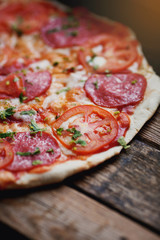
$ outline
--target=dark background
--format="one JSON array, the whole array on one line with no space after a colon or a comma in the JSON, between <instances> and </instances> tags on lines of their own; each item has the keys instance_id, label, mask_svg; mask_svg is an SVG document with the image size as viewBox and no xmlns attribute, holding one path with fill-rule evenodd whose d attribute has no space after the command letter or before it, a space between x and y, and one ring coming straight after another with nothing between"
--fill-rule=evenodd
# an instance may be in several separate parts
<instances>
[{"instance_id":1,"label":"dark background","mask_svg":"<svg viewBox=\"0 0 160 240\"><path fill-rule=\"evenodd\" d=\"M70 6L84 6L95 13L100 14L98 15L106 16L112 19L120 22L130 27L136 34L138 39L141 43L143 47L143 51L148 61L153 67L157 74L160 74L160 0L67 0L60 0L58 1Z\"/></svg>"}]
</instances>

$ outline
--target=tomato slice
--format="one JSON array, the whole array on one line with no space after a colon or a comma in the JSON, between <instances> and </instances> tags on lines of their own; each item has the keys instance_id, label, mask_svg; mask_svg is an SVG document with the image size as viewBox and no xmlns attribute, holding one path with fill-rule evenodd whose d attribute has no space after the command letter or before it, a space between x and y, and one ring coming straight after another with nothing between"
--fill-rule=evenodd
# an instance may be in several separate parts
<instances>
[{"instance_id":1,"label":"tomato slice","mask_svg":"<svg viewBox=\"0 0 160 240\"><path fill-rule=\"evenodd\" d=\"M138 53L136 47L138 42L125 39L113 37L103 35L98 37L100 38L95 40L91 43L84 49L81 49L78 54L78 58L80 63L81 64L89 71L100 73L103 73L107 71L110 72L114 73L119 72L128 68L138 57ZM98 53L95 47L99 48Z\"/></svg>"},{"instance_id":2,"label":"tomato slice","mask_svg":"<svg viewBox=\"0 0 160 240\"><path fill-rule=\"evenodd\" d=\"M0 169L1 169L9 165L13 160L14 156L14 152L13 152L11 144L5 141L6 140L1 140L0 145Z\"/></svg>"},{"instance_id":3,"label":"tomato slice","mask_svg":"<svg viewBox=\"0 0 160 240\"><path fill-rule=\"evenodd\" d=\"M15 74L11 74L4 78L4 76L2 82L0 79L0 96L3 98L1 94L5 96L6 95L5 99L6 98L10 96L11 97L19 97L20 93L25 93L24 89L23 80L20 76L18 76Z\"/></svg>"},{"instance_id":4,"label":"tomato slice","mask_svg":"<svg viewBox=\"0 0 160 240\"><path fill-rule=\"evenodd\" d=\"M78 106L68 110L53 123L52 128L54 134L65 147L72 150L72 151L82 155L86 154L90 154L98 151L105 146L109 144L116 138L118 131L118 126L117 122L113 116L107 111L96 106L88 105L84 105L82 106Z\"/></svg>"}]
</instances>

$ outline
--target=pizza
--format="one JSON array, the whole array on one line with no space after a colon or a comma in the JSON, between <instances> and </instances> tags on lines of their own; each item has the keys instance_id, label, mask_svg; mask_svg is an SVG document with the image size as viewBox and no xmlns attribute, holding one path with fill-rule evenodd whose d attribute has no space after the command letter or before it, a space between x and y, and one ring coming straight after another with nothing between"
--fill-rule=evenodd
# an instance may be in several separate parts
<instances>
[{"instance_id":1,"label":"pizza","mask_svg":"<svg viewBox=\"0 0 160 240\"><path fill-rule=\"evenodd\" d=\"M23 0L19 1L0 1L0 185L0 189L24 188L58 182L69 176L97 165L115 155L119 154L122 148L126 149L130 147L129 143L144 124L155 113L160 101L160 80L144 57L140 44L137 40L135 34L127 27L117 22L96 15L81 6L71 9L56 2Z\"/></svg>"}]
</instances>

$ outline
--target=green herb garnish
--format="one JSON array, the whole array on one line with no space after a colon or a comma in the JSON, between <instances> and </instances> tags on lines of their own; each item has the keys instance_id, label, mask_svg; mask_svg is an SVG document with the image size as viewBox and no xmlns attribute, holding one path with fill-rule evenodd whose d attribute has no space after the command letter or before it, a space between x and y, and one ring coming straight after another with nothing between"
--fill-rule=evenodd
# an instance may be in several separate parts
<instances>
[{"instance_id":1,"label":"green herb garnish","mask_svg":"<svg viewBox=\"0 0 160 240\"><path fill-rule=\"evenodd\" d=\"M69 33L70 35L74 37L78 35L78 31L73 31Z\"/></svg>"},{"instance_id":2,"label":"green herb garnish","mask_svg":"<svg viewBox=\"0 0 160 240\"><path fill-rule=\"evenodd\" d=\"M137 83L137 80L134 80L130 83L133 85Z\"/></svg>"},{"instance_id":3,"label":"green herb garnish","mask_svg":"<svg viewBox=\"0 0 160 240\"><path fill-rule=\"evenodd\" d=\"M120 114L120 111L116 111L115 110L114 115L116 115Z\"/></svg>"},{"instance_id":4,"label":"green herb garnish","mask_svg":"<svg viewBox=\"0 0 160 240\"><path fill-rule=\"evenodd\" d=\"M34 120L31 120L31 124L29 126L31 132L29 133L34 134L39 132L43 133L41 132L46 130L46 127L45 129L41 129Z\"/></svg>"},{"instance_id":5,"label":"green herb garnish","mask_svg":"<svg viewBox=\"0 0 160 240\"><path fill-rule=\"evenodd\" d=\"M94 85L97 90L98 88L98 80L95 80L97 81L92 84Z\"/></svg>"},{"instance_id":6,"label":"green herb garnish","mask_svg":"<svg viewBox=\"0 0 160 240\"><path fill-rule=\"evenodd\" d=\"M58 66L59 62L55 62L54 61L53 66Z\"/></svg>"},{"instance_id":7,"label":"green herb garnish","mask_svg":"<svg viewBox=\"0 0 160 240\"><path fill-rule=\"evenodd\" d=\"M16 155L25 156L31 156L36 155L40 153L40 150L37 146L34 152L16 152Z\"/></svg>"},{"instance_id":8,"label":"green herb garnish","mask_svg":"<svg viewBox=\"0 0 160 240\"><path fill-rule=\"evenodd\" d=\"M107 78L108 77L112 76L112 74L106 74Z\"/></svg>"},{"instance_id":9,"label":"green herb garnish","mask_svg":"<svg viewBox=\"0 0 160 240\"><path fill-rule=\"evenodd\" d=\"M63 92L68 92L70 90L69 86L68 88L64 88L56 92L57 95Z\"/></svg>"},{"instance_id":10,"label":"green herb garnish","mask_svg":"<svg viewBox=\"0 0 160 240\"><path fill-rule=\"evenodd\" d=\"M48 149L46 152L49 153L54 153L54 152L53 148Z\"/></svg>"},{"instance_id":11,"label":"green herb garnish","mask_svg":"<svg viewBox=\"0 0 160 240\"><path fill-rule=\"evenodd\" d=\"M20 115L27 115L31 116L36 114L36 113L32 108L31 110L25 111L20 112Z\"/></svg>"},{"instance_id":12,"label":"green herb garnish","mask_svg":"<svg viewBox=\"0 0 160 240\"><path fill-rule=\"evenodd\" d=\"M127 144L123 136L122 136L118 138L118 143L125 149L131 148L130 147L130 145L127 145Z\"/></svg>"},{"instance_id":13,"label":"green herb garnish","mask_svg":"<svg viewBox=\"0 0 160 240\"><path fill-rule=\"evenodd\" d=\"M19 25L14 24L12 25L11 26L12 31L14 31L19 37L23 35L23 31L17 26Z\"/></svg>"},{"instance_id":14,"label":"green herb garnish","mask_svg":"<svg viewBox=\"0 0 160 240\"><path fill-rule=\"evenodd\" d=\"M56 28L52 28L54 29L50 29L45 32L48 34L54 33L58 31L60 31Z\"/></svg>"},{"instance_id":15,"label":"green herb garnish","mask_svg":"<svg viewBox=\"0 0 160 240\"><path fill-rule=\"evenodd\" d=\"M12 111L16 108L12 106L4 110L0 111L0 119L4 120L9 117L13 115L15 112L16 111Z\"/></svg>"},{"instance_id":16,"label":"green herb garnish","mask_svg":"<svg viewBox=\"0 0 160 240\"><path fill-rule=\"evenodd\" d=\"M39 102L40 102L40 98L39 97L35 97L35 100Z\"/></svg>"},{"instance_id":17,"label":"green herb garnish","mask_svg":"<svg viewBox=\"0 0 160 240\"><path fill-rule=\"evenodd\" d=\"M55 117L55 121L56 120L61 116L56 115Z\"/></svg>"},{"instance_id":18,"label":"green herb garnish","mask_svg":"<svg viewBox=\"0 0 160 240\"><path fill-rule=\"evenodd\" d=\"M75 129L76 128L73 128L69 129L71 128L65 130L71 133L73 133L72 139L75 140L80 136L82 136L81 132Z\"/></svg>"},{"instance_id":19,"label":"green herb garnish","mask_svg":"<svg viewBox=\"0 0 160 240\"><path fill-rule=\"evenodd\" d=\"M82 146L86 146L87 145L86 141L82 140L83 139L79 139L74 142L76 144L80 144Z\"/></svg>"},{"instance_id":20,"label":"green herb garnish","mask_svg":"<svg viewBox=\"0 0 160 240\"><path fill-rule=\"evenodd\" d=\"M22 94L24 93L20 93L19 98L20 103L24 103L22 102L24 101L28 98Z\"/></svg>"},{"instance_id":21,"label":"green herb garnish","mask_svg":"<svg viewBox=\"0 0 160 240\"><path fill-rule=\"evenodd\" d=\"M56 130L57 134L61 136L62 135L62 131L65 130L63 128L59 128Z\"/></svg>"},{"instance_id":22,"label":"green herb garnish","mask_svg":"<svg viewBox=\"0 0 160 240\"><path fill-rule=\"evenodd\" d=\"M4 138L9 137L13 138L14 134L16 134L16 132L7 132L5 133L0 133L0 138Z\"/></svg>"},{"instance_id":23,"label":"green herb garnish","mask_svg":"<svg viewBox=\"0 0 160 240\"><path fill-rule=\"evenodd\" d=\"M33 166L39 165L43 163L41 160L34 160L32 163Z\"/></svg>"}]
</instances>

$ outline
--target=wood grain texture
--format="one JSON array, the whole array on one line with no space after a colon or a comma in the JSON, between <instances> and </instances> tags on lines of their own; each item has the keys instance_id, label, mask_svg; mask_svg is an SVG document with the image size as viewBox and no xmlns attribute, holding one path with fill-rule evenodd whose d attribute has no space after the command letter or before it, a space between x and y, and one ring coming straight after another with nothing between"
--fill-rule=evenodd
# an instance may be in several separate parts
<instances>
[{"instance_id":1,"label":"wood grain texture","mask_svg":"<svg viewBox=\"0 0 160 240\"><path fill-rule=\"evenodd\" d=\"M144 126L139 133L138 136L139 138L140 136L141 140L151 143L152 145L160 149L160 107L159 107L155 114Z\"/></svg>"},{"instance_id":2,"label":"wood grain texture","mask_svg":"<svg viewBox=\"0 0 160 240\"><path fill-rule=\"evenodd\" d=\"M22 191L21 194L14 194L14 198L13 196L6 197L0 201L0 220L6 223L32 239L59 240L69 240L73 239L80 240L87 240L91 239L96 240L139 240L137 239L146 240L159 240L158 236L154 234L128 219L124 217L82 194L66 186L61 186L54 189L47 189L36 192L29 192Z\"/></svg>"},{"instance_id":3,"label":"wood grain texture","mask_svg":"<svg viewBox=\"0 0 160 240\"><path fill-rule=\"evenodd\" d=\"M84 193L88 193L95 197L98 200L117 209L126 214L140 221L149 225L158 230L160 230L160 160L160 151L149 146L148 145L137 140L133 140L131 144L131 148L126 150L122 151L120 155L87 172L87 174L80 174L79 176L73 177L68 181L68 184L84 192Z\"/></svg>"}]
</instances>

